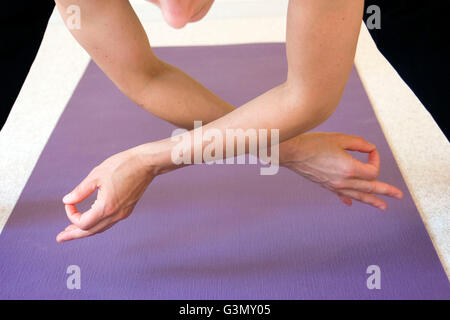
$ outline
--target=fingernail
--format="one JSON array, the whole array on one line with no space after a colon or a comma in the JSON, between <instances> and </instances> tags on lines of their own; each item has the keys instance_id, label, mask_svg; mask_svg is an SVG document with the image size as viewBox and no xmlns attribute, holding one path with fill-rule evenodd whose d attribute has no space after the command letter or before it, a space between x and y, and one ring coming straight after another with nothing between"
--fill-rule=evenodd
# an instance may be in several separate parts
<instances>
[{"instance_id":1,"label":"fingernail","mask_svg":"<svg viewBox=\"0 0 450 320\"><path fill-rule=\"evenodd\" d=\"M70 201L71 195L71 193L68 194L63 197L63 202L67 202Z\"/></svg>"}]
</instances>

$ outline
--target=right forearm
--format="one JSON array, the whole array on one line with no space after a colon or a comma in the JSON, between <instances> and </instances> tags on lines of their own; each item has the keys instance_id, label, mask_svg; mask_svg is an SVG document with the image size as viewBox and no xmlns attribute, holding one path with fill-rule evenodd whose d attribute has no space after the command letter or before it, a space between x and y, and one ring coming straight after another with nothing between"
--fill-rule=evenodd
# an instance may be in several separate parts
<instances>
[{"instance_id":1,"label":"right forearm","mask_svg":"<svg viewBox=\"0 0 450 320\"><path fill-rule=\"evenodd\" d=\"M193 128L194 121L201 121L206 124L217 119L234 110L236 108L220 98L194 79L181 70L162 61L160 71L148 77L147 83L142 88L139 92L131 92L127 95L136 103L152 114L169 122L175 125L189 130Z\"/></svg>"},{"instance_id":2,"label":"right forearm","mask_svg":"<svg viewBox=\"0 0 450 320\"><path fill-rule=\"evenodd\" d=\"M68 8L72 5L79 6L81 15L81 29L69 29L75 38L89 54L96 63L124 94L151 113L176 125L191 130L195 119L207 123L223 116L233 110L233 106L227 103L182 71L158 59L151 49L146 33L128 1L118 0L55 0L62 17L65 21L69 20Z\"/></svg>"}]
</instances>

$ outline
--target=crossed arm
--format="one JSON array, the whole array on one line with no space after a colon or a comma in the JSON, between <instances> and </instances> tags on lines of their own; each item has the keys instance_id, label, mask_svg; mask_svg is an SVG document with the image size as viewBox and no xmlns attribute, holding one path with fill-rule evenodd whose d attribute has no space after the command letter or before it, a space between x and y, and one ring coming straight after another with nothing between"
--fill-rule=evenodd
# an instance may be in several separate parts
<instances>
[{"instance_id":1,"label":"crossed arm","mask_svg":"<svg viewBox=\"0 0 450 320\"><path fill-rule=\"evenodd\" d=\"M288 75L284 82L237 109L221 99L182 71L158 59L153 52L145 32L127 0L55 0L63 18L67 18L66 7L73 4L80 6L82 17L82 29L70 31L99 66L117 86L127 96L149 112L180 127L192 129L194 120L202 120L205 125L203 129L214 128L223 132L227 129L280 129L280 160L285 166L335 192L344 203L351 204L351 198L356 199L384 209L386 204L373 193L401 197L401 191L394 187L375 180L378 174L379 162L376 147L359 138L338 134L303 134L325 120L333 113L339 102L351 70L362 17L363 0L291 0L289 6L286 44L288 65ZM175 169L170 156L173 144L169 139L138 146L110 158L94 169L78 187L64 198L67 214L72 223L56 240L63 241L88 236L105 230L129 215L152 179L158 174ZM77 211L75 204L82 201L99 188L98 199L87 213L82 214ZM345 149L369 152L369 162L365 164L357 161L345 153ZM326 163L333 159L335 166L333 173L325 171Z\"/></svg>"}]
</instances>

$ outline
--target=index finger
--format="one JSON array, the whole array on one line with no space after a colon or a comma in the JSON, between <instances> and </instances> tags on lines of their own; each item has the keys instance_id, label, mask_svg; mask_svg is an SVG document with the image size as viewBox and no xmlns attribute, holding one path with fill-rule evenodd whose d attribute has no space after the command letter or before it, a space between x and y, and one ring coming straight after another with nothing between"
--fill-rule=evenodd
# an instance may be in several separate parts
<instances>
[{"instance_id":1,"label":"index finger","mask_svg":"<svg viewBox=\"0 0 450 320\"><path fill-rule=\"evenodd\" d=\"M374 180L379 176L380 161L379 152L375 149L370 151L368 157L368 163L362 162L352 157L352 165L353 171L351 175L355 178L363 179L368 180Z\"/></svg>"},{"instance_id":2,"label":"index finger","mask_svg":"<svg viewBox=\"0 0 450 320\"><path fill-rule=\"evenodd\" d=\"M75 205L70 204L66 204L65 207L66 213L68 218L72 223L78 227L83 230L87 230L91 228L103 220L103 206L98 204L97 200L90 209L83 213L79 212Z\"/></svg>"}]
</instances>

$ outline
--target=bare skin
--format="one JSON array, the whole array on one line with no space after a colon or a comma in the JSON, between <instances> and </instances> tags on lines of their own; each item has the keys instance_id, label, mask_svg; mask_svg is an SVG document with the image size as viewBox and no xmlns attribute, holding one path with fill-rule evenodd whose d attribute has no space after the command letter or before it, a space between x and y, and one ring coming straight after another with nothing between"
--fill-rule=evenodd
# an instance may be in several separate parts
<instances>
[{"instance_id":1,"label":"bare skin","mask_svg":"<svg viewBox=\"0 0 450 320\"><path fill-rule=\"evenodd\" d=\"M80 30L71 30L72 34L122 92L149 112L180 127L191 130L189 134L194 135L193 120L203 120L203 131L214 127L225 134L225 129L280 129L280 164L330 190L349 206L356 199L385 211L387 205L378 195L402 198L402 190L377 180L379 169L379 156L375 146L361 138L343 134L305 133L327 119L337 107L350 73L353 62L363 10L363 0L291 0L288 9L286 49L289 69L287 79L282 83L238 108L227 103L182 71L160 60L154 55L145 32L127 0L55 0L64 19L68 5L76 4L81 7L83 26ZM129 216L147 187L157 175L184 167L174 165L170 157L175 144L170 138L137 146L108 158L98 166L69 194L63 200L71 224L56 237L59 242L77 239L103 232L119 221ZM151 1L160 7L167 23L176 29L203 18L212 4L212 0L157 0ZM97 200L87 212L81 214L75 207L98 188ZM368 162L364 163L352 158L345 150L359 151L368 154ZM207 144L194 147L204 149Z\"/></svg>"}]
</instances>

